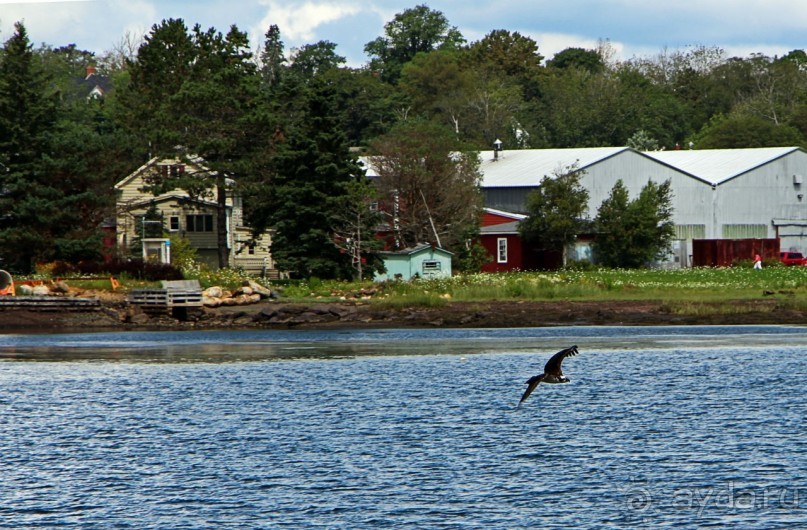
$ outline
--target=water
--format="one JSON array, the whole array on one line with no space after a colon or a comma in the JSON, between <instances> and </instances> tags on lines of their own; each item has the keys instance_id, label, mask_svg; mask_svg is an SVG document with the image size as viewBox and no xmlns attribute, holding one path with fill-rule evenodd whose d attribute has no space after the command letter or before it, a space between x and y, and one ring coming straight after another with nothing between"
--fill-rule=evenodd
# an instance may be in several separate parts
<instances>
[{"instance_id":1,"label":"water","mask_svg":"<svg viewBox=\"0 0 807 530\"><path fill-rule=\"evenodd\" d=\"M13 528L483 528L571 528L682 527L793 528L807 525L807 446L803 434L807 327L586 328L322 332L217 332L0 335L0 433L0 527ZM563 362L570 385L541 385L521 408L515 408L527 378L541 371L548 355L575 342L582 353Z\"/></svg>"}]
</instances>

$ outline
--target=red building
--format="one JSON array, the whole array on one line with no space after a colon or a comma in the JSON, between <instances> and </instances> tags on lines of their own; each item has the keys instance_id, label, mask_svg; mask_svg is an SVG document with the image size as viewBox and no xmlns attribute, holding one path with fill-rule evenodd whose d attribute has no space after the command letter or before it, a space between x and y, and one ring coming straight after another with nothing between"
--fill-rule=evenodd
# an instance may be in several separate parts
<instances>
[{"instance_id":1,"label":"red building","mask_svg":"<svg viewBox=\"0 0 807 530\"><path fill-rule=\"evenodd\" d=\"M526 217L525 215L506 212L485 207L480 230L480 242L492 259L483 265L482 272L501 272L517 270L524 270L528 268L524 258L524 251L517 224Z\"/></svg>"}]
</instances>

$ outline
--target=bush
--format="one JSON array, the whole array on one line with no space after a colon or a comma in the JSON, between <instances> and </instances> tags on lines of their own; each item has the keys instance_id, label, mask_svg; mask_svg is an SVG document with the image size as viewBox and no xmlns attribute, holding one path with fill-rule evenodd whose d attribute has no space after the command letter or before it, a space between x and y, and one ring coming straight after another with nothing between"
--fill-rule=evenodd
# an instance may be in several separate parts
<instances>
[{"instance_id":1,"label":"bush","mask_svg":"<svg viewBox=\"0 0 807 530\"><path fill-rule=\"evenodd\" d=\"M138 259L130 260L94 261L81 261L77 263L55 262L51 265L42 266L42 270L49 270L52 277L77 276L99 276L103 275L122 276L149 281L170 280L183 280L183 274L179 269L171 265Z\"/></svg>"}]
</instances>

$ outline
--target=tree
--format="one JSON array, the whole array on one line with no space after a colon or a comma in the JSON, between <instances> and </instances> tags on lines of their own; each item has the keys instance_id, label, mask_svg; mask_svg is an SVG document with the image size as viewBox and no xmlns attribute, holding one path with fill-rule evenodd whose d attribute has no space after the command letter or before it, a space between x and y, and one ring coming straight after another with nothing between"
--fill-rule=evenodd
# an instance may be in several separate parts
<instances>
[{"instance_id":1,"label":"tree","mask_svg":"<svg viewBox=\"0 0 807 530\"><path fill-rule=\"evenodd\" d=\"M512 78L522 79L532 77L541 70L544 57L538 50L538 45L536 41L517 32L512 32L505 30L493 30L482 39L470 45L468 49L469 56L474 67L484 66Z\"/></svg>"},{"instance_id":2,"label":"tree","mask_svg":"<svg viewBox=\"0 0 807 530\"><path fill-rule=\"evenodd\" d=\"M38 66L24 25L17 22L13 36L6 42L0 58L0 246L5 267L22 272L29 272L37 260L54 258L56 241L70 228L62 223L64 211L60 202L64 197L58 181L51 181L49 171L50 135L58 115L58 94L51 90L51 80Z\"/></svg>"},{"instance_id":3,"label":"tree","mask_svg":"<svg viewBox=\"0 0 807 530\"><path fill-rule=\"evenodd\" d=\"M468 111L468 100L471 94L472 86L471 72L461 67L458 53L451 49L418 55L403 68L399 86L409 96L415 111L421 115L431 117L450 124L455 133L459 135L463 114Z\"/></svg>"},{"instance_id":4,"label":"tree","mask_svg":"<svg viewBox=\"0 0 807 530\"><path fill-rule=\"evenodd\" d=\"M333 220L341 210L348 183L362 173L339 127L338 117L333 111L336 101L334 88L322 79L316 78L309 83L305 92L306 113L290 123L275 146L270 162L270 173L261 184L267 191L261 207L250 212L250 223L256 231L264 227L272 227L274 231L271 250L280 269L287 270L294 278L343 278L350 275L351 267L350 256L340 252L334 242L332 226Z\"/></svg>"},{"instance_id":5,"label":"tree","mask_svg":"<svg viewBox=\"0 0 807 530\"><path fill-rule=\"evenodd\" d=\"M777 125L766 119L756 116L737 114L732 114L728 116L716 116L693 139L694 144L700 149L724 149L758 147L803 146L807 145L804 135L795 127L788 125Z\"/></svg>"},{"instance_id":6,"label":"tree","mask_svg":"<svg viewBox=\"0 0 807 530\"><path fill-rule=\"evenodd\" d=\"M339 198L332 226L335 243L340 250L349 254L351 258L351 265L358 280L362 281L366 273L380 270L381 262L374 253L383 249L383 242L375 236L383 220L383 216L378 209L378 194L377 190L364 175L360 174L345 184L345 194Z\"/></svg>"},{"instance_id":7,"label":"tree","mask_svg":"<svg viewBox=\"0 0 807 530\"><path fill-rule=\"evenodd\" d=\"M259 70L263 83L269 88L273 87L279 82L282 70L286 62L284 55L284 45L281 39L280 30L277 25L271 25L265 35L265 40L259 56L260 64Z\"/></svg>"},{"instance_id":8,"label":"tree","mask_svg":"<svg viewBox=\"0 0 807 530\"><path fill-rule=\"evenodd\" d=\"M216 231L219 268L227 267L229 263L229 250L227 238L227 197L232 192L231 184L250 174L253 151L261 148L255 138L264 137L268 125L256 109L259 93L259 79L249 46L248 36L233 25L225 35L211 27L205 31L197 24L189 34L182 20L171 20L153 28L138 52L137 61L131 67L132 81L125 93L123 103L131 103L135 112L128 117L137 121L128 123L135 130L142 130L146 138L153 138L152 147L158 154L176 156L178 146L189 156L201 158L204 170L176 175L153 174L148 186L155 195L173 189L183 189L193 198L208 198L216 203ZM146 101L155 97L160 99L156 104Z\"/></svg>"},{"instance_id":9,"label":"tree","mask_svg":"<svg viewBox=\"0 0 807 530\"><path fill-rule=\"evenodd\" d=\"M310 79L327 71L344 65L346 61L345 57L336 54L336 44L328 41L319 41L318 43L305 45L298 49L294 50L289 71L299 76L304 79Z\"/></svg>"},{"instance_id":10,"label":"tree","mask_svg":"<svg viewBox=\"0 0 807 530\"><path fill-rule=\"evenodd\" d=\"M560 69L577 68L593 73L601 73L605 70L605 65L601 56L594 50L588 50L573 47L567 48L557 53L547 64L548 66Z\"/></svg>"},{"instance_id":11,"label":"tree","mask_svg":"<svg viewBox=\"0 0 807 530\"><path fill-rule=\"evenodd\" d=\"M182 123L171 111L172 97L177 94L186 80L190 78L197 51L183 19L169 19L154 25L138 49L136 60L128 66L128 84L119 88L116 104L116 118L147 145L149 153L167 153L180 144L178 125Z\"/></svg>"},{"instance_id":12,"label":"tree","mask_svg":"<svg viewBox=\"0 0 807 530\"><path fill-rule=\"evenodd\" d=\"M465 251L468 240L473 238L478 228L481 206L479 161L475 151L465 150L452 133L434 123L412 120L400 124L372 144L369 164L378 174L378 186L399 248L412 247L421 243L433 243L456 253Z\"/></svg>"},{"instance_id":13,"label":"tree","mask_svg":"<svg viewBox=\"0 0 807 530\"><path fill-rule=\"evenodd\" d=\"M636 268L646 266L654 261L662 259L669 253L674 232L671 184L669 180L660 184L650 181L642 189L638 197L632 202L622 180L617 180L608 198L601 204L594 222L596 237L594 244L594 250L597 261L610 267Z\"/></svg>"},{"instance_id":14,"label":"tree","mask_svg":"<svg viewBox=\"0 0 807 530\"><path fill-rule=\"evenodd\" d=\"M551 177L545 175L538 188L527 194L526 207L529 216L519 223L519 232L526 242L540 250L556 252L562 254L562 264L566 266L567 256L566 247L575 241L577 235L583 231L587 225L584 218L589 195L587 190L581 186L580 181L584 173L574 165L558 168Z\"/></svg>"},{"instance_id":15,"label":"tree","mask_svg":"<svg viewBox=\"0 0 807 530\"><path fill-rule=\"evenodd\" d=\"M440 49L458 49L465 41L458 29L450 25L442 12L430 9L427 5L420 5L395 15L394 19L385 25L385 36L379 37L365 45L364 51L371 57L370 68L375 71L380 72L382 79L392 84L396 84L404 65L421 52L429 52Z\"/></svg>"},{"instance_id":16,"label":"tree","mask_svg":"<svg viewBox=\"0 0 807 530\"><path fill-rule=\"evenodd\" d=\"M640 151L655 151L659 149L658 141L650 135L647 131L640 129L629 138L627 142L627 146Z\"/></svg>"}]
</instances>

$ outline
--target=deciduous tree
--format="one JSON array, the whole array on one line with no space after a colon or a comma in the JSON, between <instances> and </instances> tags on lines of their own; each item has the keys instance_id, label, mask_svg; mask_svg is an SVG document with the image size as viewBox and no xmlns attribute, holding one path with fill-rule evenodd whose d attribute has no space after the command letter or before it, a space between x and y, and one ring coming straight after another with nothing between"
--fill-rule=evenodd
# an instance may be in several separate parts
<instances>
[{"instance_id":1,"label":"deciduous tree","mask_svg":"<svg viewBox=\"0 0 807 530\"><path fill-rule=\"evenodd\" d=\"M466 151L450 131L431 122L414 120L404 122L372 144L369 164L378 174L378 185L400 248L411 247L421 243L435 243L455 253L465 252L467 241L473 238L478 228L482 202L478 186L481 179L478 156L475 151Z\"/></svg>"},{"instance_id":2,"label":"deciduous tree","mask_svg":"<svg viewBox=\"0 0 807 530\"><path fill-rule=\"evenodd\" d=\"M660 184L650 181L642 189L638 197L631 201L627 189L622 180L618 180L607 199L601 204L594 222L596 237L594 245L595 256L598 262L611 267L635 268L647 266L654 261L662 259L669 253L674 233L671 184L669 180Z\"/></svg>"},{"instance_id":3,"label":"deciduous tree","mask_svg":"<svg viewBox=\"0 0 807 530\"><path fill-rule=\"evenodd\" d=\"M365 45L365 52L371 57L370 68L375 71L380 72L382 79L393 84L397 82L404 64L410 61L419 53L442 49L457 49L466 41L456 27L451 26L442 12L430 9L427 5L419 5L395 15L394 19L385 25L385 35L377 38Z\"/></svg>"},{"instance_id":4,"label":"deciduous tree","mask_svg":"<svg viewBox=\"0 0 807 530\"><path fill-rule=\"evenodd\" d=\"M585 215L589 193L580 183L583 173L575 166L559 167L552 176L544 176L539 187L528 194L526 206L528 217L519 223L519 231L526 242L539 250L561 253L564 266L567 262L566 249L587 226Z\"/></svg>"}]
</instances>

